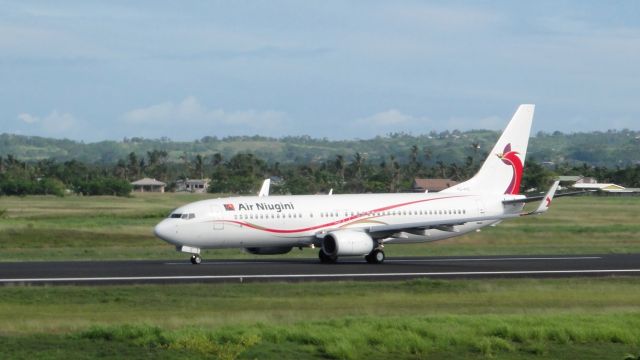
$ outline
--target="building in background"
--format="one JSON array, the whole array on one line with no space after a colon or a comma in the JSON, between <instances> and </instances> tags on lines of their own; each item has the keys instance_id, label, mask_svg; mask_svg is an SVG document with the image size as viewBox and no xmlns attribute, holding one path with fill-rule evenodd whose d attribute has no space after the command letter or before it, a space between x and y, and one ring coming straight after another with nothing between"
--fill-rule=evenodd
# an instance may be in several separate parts
<instances>
[{"instance_id":1,"label":"building in background","mask_svg":"<svg viewBox=\"0 0 640 360\"><path fill-rule=\"evenodd\" d=\"M176 181L176 192L183 192L202 193L206 193L209 187L210 179L190 179L182 180L183 179Z\"/></svg>"},{"instance_id":2,"label":"building in background","mask_svg":"<svg viewBox=\"0 0 640 360\"><path fill-rule=\"evenodd\" d=\"M416 192L438 192L445 189L458 184L458 182L450 179L432 178L415 178L412 186L412 190Z\"/></svg>"},{"instance_id":3,"label":"building in background","mask_svg":"<svg viewBox=\"0 0 640 360\"><path fill-rule=\"evenodd\" d=\"M133 192L138 192L143 193L147 192L164 193L165 191L166 183L159 181L155 179L148 178L144 178L131 183L133 187Z\"/></svg>"}]
</instances>

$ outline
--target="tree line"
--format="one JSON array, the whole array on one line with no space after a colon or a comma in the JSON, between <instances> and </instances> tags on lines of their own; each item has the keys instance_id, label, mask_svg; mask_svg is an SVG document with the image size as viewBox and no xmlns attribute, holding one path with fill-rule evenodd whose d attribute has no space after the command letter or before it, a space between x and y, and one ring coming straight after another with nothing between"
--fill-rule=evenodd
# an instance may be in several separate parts
<instances>
[{"instance_id":1,"label":"tree line","mask_svg":"<svg viewBox=\"0 0 640 360\"><path fill-rule=\"evenodd\" d=\"M86 195L105 195L128 196L132 189L130 182L147 176L167 183L169 191L173 190L177 180L192 178L211 178L210 193L255 194L264 178L272 178L271 192L275 194L311 194L327 192L331 189L337 193L377 193L410 191L415 178L447 178L458 181L470 178L479 168L486 155L478 151L471 151L462 161L446 163L438 160L431 166L431 152L413 145L402 161L392 155L380 161L368 160L366 154L356 152L349 156L337 155L331 159L300 163L269 162L251 153L238 153L226 159L220 152L210 156L184 153L178 161L169 161L168 153L163 150L151 150L142 155L132 152L125 158L119 159L115 165L86 163L76 160L61 162L50 159L35 161L22 161L11 155L0 156L0 195L25 195L34 194L62 196L67 193ZM552 178L561 175L578 175L594 177L603 182L613 182L628 187L640 187L640 165L610 168L598 166L561 164L550 167L545 166L533 159L527 159L521 190L545 190ZM471 148L479 148L472 143Z\"/></svg>"},{"instance_id":2,"label":"tree line","mask_svg":"<svg viewBox=\"0 0 640 360\"><path fill-rule=\"evenodd\" d=\"M115 165L118 160L125 159L132 152L140 158L157 149L167 151L169 162L180 162L181 154L199 154L210 158L218 152L227 160L239 152L249 152L269 163L294 164L313 163L319 161L334 160L339 154L350 160L356 152L377 164L388 159L391 154L401 163L408 163L411 147L418 143L432 155L425 165L438 166L437 162L464 164L464 158L476 150L490 150L500 133L495 131L481 130L460 131L454 130L420 134L393 133L368 139L332 140L324 138L320 139L304 136L291 136L280 138L272 138L260 136L238 136L221 138L206 136L198 140L181 142L163 138L158 139L126 138L121 141L104 141L92 143L20 135L0 134L0 154L12 154L24 161L36 161L40 159L53 159L62 162L76 159L89 164ZM558 163L583 164L609 167L619 165L625 167L636 164L640 160L638 156L640 149L640 131L610 130L605 132L575 133L570 134L537 132L530 140L528 151L530 156L540 160ZM476 144L477 148L471 148L471 144Z\"/></svg>"}]
</instances>

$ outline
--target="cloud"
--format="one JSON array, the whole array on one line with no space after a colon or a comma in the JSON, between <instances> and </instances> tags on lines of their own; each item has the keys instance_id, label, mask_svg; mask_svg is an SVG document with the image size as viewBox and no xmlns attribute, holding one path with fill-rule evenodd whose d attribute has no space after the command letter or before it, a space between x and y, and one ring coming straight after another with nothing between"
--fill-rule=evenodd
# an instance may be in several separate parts
<instances>
[{"instance_id":1,"label":"cloud","mask_svg":"<svg viewBox=\"0 0 640 360\"><path fill-rule=\"evenodd\" d=\"M36 127L45 132L45 134L63 134L75 128L78 122L72 114L58 111L59 110L52 110L49 114L41 117L27 113L20 113L17 117L19 121L32 127Z\"/></svg>"},{"instance_id":2,"label":"cloud","mask_svg":"<svg viewBox=\"0 0 640 360\"><path fill-rule=\"evenodd\" d=\"M218 108L208 108L191 95L180 102L165 102L128 111L123 115L123 119L126 124L136 126L153 126L168 134L183 134L188 131L183 128L187 126L192 127L197 126L206 130L213 128L218 132L225 132L231 134L241 134L257 133L271 135L283 133L285 125L289 122L287 114L283 112L271 110L258 110L250 109L246 110L230 111Z\"/></svg>"},{"instance_id":3,"label":"cloud","mask_svg":"<svg viewBox=\"0 0 640 360\"><path fill-rule=\"evenodd\" d=\"M499 130L503 129L508 120L503 117L492 115L482 117L466 116L449 117L445 119L432 120L429 116L418 116L404 113L396 109L390 109L385 111L379 112L367 117L356 119L350 123L351 130L357 132L360 138L370 137L392 133L397 133L424 134L430 131L459 130L463 131L475 129L480 129Z\"/></svg>"},{"instance_id":4,"label":"cloud","mask_svg":"<svg viewBox=\"0 0 640 360\"><path fill-rule=\"evenodd\" d=\"M492 115L484 117L451 117L445 122L447 125L449 130L454 129L462 130L462 131L475 129L490 130L502 130L509 120L499 116L495 115Z\"/></svg>"},{"instance_id":5,"label":"cloud","mask_svg":"<svg viewBox=\"0 0 640 360\"><path fill-rule=\"evenodd\" d=\"M39 122L40 119L37 117L27 113L22 113L18 115L18 119L27 124L33 124Z\"/></svg>"},{"instance_id":6,"label":"cloud","mask_svg":"<svg viewBox=\"0 0 640 360\"><path fill-rule=\"evenodd\" d=\"M418 118L411 115L407 115L396 109L391 109L386 111L380 112L365 118L356 119L355 123L359 126L371 126L381 128L396 126L406 126L414 124L421 121L429 121L425 118Z\"/></svg>"},{"instance_id":7,"label":"cloud","mask_svg":"<svg viewBox=\"0 0 640 360\"><path fill-rule=\"evenodd\" d=\"M360 138L365 138L399 132L412 133L419 133L424 132L431 127L431 122L429 118L421 116L416 116L404 113L398 109L393 108L379 112L369 116L353 120L348 124L349 133L355 133Z\"/></svg>"}]
</instances>

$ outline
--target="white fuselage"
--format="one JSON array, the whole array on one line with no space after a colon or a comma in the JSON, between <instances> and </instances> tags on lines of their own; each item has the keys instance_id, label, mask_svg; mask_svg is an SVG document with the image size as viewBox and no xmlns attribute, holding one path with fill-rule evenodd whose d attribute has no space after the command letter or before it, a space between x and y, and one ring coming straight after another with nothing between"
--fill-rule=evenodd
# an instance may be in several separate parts
<instances>
[{"instance_id":1,"label":"white fuselage","mask_svg":"<svg viewBox=\"0 0 640 360\"><path fill-rule=\"evenodd\" d=\"M339 256L364 255L368 263L382 263L384 259L383 245L389 243L403 243L435 241L464 234L509 218L520 216L525 203L524 196L519 194L534 109L532 103L519 106L509 123L477 173L470 179L437 193L321 195L268 196L268 182L264 183L258 197L235 197L197 202L178 208L155 228L156 236L175 245L178 250L192 253L191 263L200 264L199 251L204 248L245 248L253 254L272 254L285 253L293 247L320 246L319 259L326 263L335 262ZM547 195L546 200L533 214L545 212L557 186L557 182Z\"/></svg>"},{"instance_id":2,"label":"white fuselage","mask_svg":"<svg viewBox=\"0 0 640 360\"><path fill-rule=\"evenodd\" d=\"M156 226L155 232L158 237L177 246L186 246L204 249L225 248L274 247L305 247L320 244L321 233L350 229L364 231L372 227L388 225L417 223L427 221L453 222L457 219L487 218L510 214L518 214L522 209L522 205L502 205L507 195L491 196L459 192L453 193L360 194L342 195L304 195L253 197L233 197L200 201L183 206L173 211L169 217ZM497 222L496 220L480 220L471 222L461 221L458 225L447 227L433 227L410 232L394 231L387 233L378 233L376 240L382 243L405 243L434 241L464 234Z\"/></svg>"}]
</instances>

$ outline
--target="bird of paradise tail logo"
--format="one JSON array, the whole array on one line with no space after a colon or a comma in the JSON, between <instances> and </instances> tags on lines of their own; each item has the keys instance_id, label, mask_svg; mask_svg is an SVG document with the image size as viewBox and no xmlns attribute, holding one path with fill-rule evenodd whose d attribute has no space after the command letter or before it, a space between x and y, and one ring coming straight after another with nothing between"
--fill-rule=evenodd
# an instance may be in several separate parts
<instances>
[{"instance_id":1,"label":"bird of paradise tail logo","mask_svg":"<svg viewBox=\"0 0 640 360\"><path fill-rule=\"evenodd\" d=\"M505 191L505 194L510 194L515 195L519 194L521 181L523 172L523 164L521 160L517 151L512 151L510 143L505 146L502 154L497 154L504 164L511 166L513 171L512 179L509 185Z\"/></svg>"}]
</instances>

